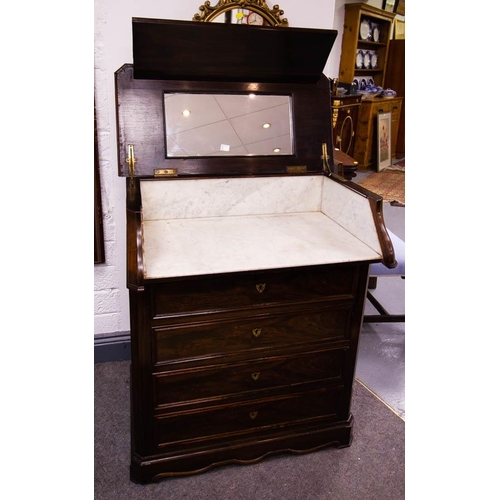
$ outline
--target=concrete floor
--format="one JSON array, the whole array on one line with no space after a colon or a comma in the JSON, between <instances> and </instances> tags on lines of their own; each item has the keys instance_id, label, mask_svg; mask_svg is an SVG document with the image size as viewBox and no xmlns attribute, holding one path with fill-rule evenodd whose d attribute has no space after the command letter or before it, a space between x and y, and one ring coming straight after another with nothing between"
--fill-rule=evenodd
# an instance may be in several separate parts
<instances>
[{"instance_id":1,"label":"concrete floor","mask_svg":"<svg viewBox=\"0 0 500 500\"><path fill-rule=\"evenodd\" d=\"M356 378L387 404L397 414L403 419L405 418L405 323L369 323L363 325L360 337L356 370ZM377 288L371 291L374 297L391 313L403 314L405 310L405 280L399 277L378 278ZM401 239L405 241L405 208L392 206L388 202L384 202L384 219L387 227ZM365 314L378 314L370 301L365 302ZM358 172L353 181L358 182L374 172Z\"/></svg>"}]
</instances>

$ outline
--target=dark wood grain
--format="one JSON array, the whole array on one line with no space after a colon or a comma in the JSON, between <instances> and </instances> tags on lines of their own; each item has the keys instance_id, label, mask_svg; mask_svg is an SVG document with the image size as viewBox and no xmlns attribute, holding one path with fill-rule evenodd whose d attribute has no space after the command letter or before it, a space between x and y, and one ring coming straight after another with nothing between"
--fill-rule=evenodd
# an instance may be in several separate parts
<instances>
[{"instance_id":1,"label":"dark wood grain","mask_svg":"<svg viewBox=\"0 0 500 500\"><path fill-rule=\"evenodd\" d=\"M321 389L300 394L292 394L276 397L257 399L244 403L213 407L207 407L204 411L192 412L188 411L166 414L155 418L155 432L158 437L157 446L161 449L184 447L193 442L208 442L216 440L221 444L239 436L258 433L261 428L283 426L290 422L305 421L320 417L338 420L337 415L337 396L339 388L326 387Z\"/></svg>"},{"instance_id":2,"label":"dark wood grain","mask_svg":"<svg viewBox=\"0 0 500 500\"><path fill-rule=\"evenodd\" d=\"M146 483L163 478L197 473L218 465L230 463L250 463L276 453L306 453L328 446L350 446L353 422L350 409L357 348L370 262L353 262L342 264L149 280L144 278L141 191L141 177L153 177L155 169L176 169L183 182L195 182L194 177L286 175L288 166L306 166L309 174L324 175L323 143L333 163L330 81L321 73L337 33L332 30L245 27L198 23L134 19L134 64L125 64L115 74L117 116L119 175L127 176L127 280L130 296L132 437L130 477L136 483ZM294 130L294 152L293 156L166 158L164 105L164 92L224 93L235 94L250 92L291 96ZM374 202L376 223L383 227L378 198L332 173L333 179ZM129 143L135 147L135 176L131 178L126 158Z\"/></svg>"},{"instance_id":3,"label":"dark wood grain","mask_svg":"<svg viewBox=\"0 0 500 500\"><path fill-rule=\"evenodd\" d=\"M237 400L245 400L256 397L263 392L267 394L279 394L279 392L303 390L308 385L329 383L339 381L342 374L342 358L347 350L343 349L312 351L305 354L297 354L285 356L271 356L243 362L221 364L213 366L155 373L155 408L159 410L196 407L207 403L214 404Z\"/></svg>"},{"instance_id":4,"label":"dark wood grain","mask_svg":"<svg viewBox=\"0 0 500 500\"><path fill-rule=\"evenodd\" d=\"M182 360L224 353L238 352L257 349L261 350L282 345L301 344L306 344L319 341L346 338L346 333L350 318L351 308L347 306L337 307L330 306L324 310L292 315L277 314L252 318L246 320L228 321L223 322L214 318L210 322L187 325L153 328L156 347L156 358L158 363L171 360ZM258 336L253 335L256 329Z\"/></svg>"},{"instance_id":5,"label":"dark wood grain","mask_svg":"<svg viewBox=\"0 0 500 500\"><path fill-rule=\"evenodd\" d=\"M129 289L143 289L144 281L144 277L142 223L141 200L139 182L132 183L130 179L127 179L127 207L126 211L127 229L127 285Z\"/></svg>"},{"instance_id":6,"label":"dark wood grain","mask_svg":"<svg viewBox=\"0 0 500 500\"><path fill-rule=\"evenodd\" d=\"M115 72L115 83L117 107L119 176L129 176L129 167L126 161L128 144L133 144L136 160L135 173L136 177L153 177L155 169L177 169L179 176L232 176L274 174L287 174L287 166L307 166L307 173L321 173L323 168L321 157L323 143L327 144L328 152L333 151L331 128L332 118L329 79L323 74L315 84L289 83L231 82L227 81L219 82L184 80L142 80L133 78L134 68L128 63ZM165 92L247 94L251 92L275 95L291 95L294 136L294 154L274 156L206 157L166 158L166 132L163 101Z\"/></svg>"},{"instance_id":7,"label":"dark wood grain","mask_svg":"<svg viewBox=\"0 0 500 500\"><path fill-rule=\"evenodd\" d=\"M261 431L252 439L237 440L233 438L227 442L216 447L200 447L192 451L183 446L180 452L173 451L150 456L146 461L136 453L132 453L131 466L131 477L134 482L145 484L167 478L187 475L204 472L216 467L229 464L251 464L270 456L285 453L299 454L313 452L328 446L339 448L349 446L352 440L353 419L351 415L347 419L339 420L327 419L307 425L292 425L282 428L272 428L269 432Z\"/></svg>"},{"instance_id":8,"label":"dark wood grain","mask_svg":"<svg viewBox=\"0 0 500 500\"><path fill-rule=\"evenodd\" d=\"M317 82L323 70L337 35L337 30L298 28L279 28L169 20L141 18L132 18L134 69L135 79L173 79L203 81L209 80L218 81L312 83Z\"/></svg>"},{"instance_id":9,"label":"dark wood grain","mask_svg":"<svg viewBox=\"0 0 500 500\"><path fill-rule=\"evenodd\" d=\"M333 109L333 137L334 147L351 157L354 155L355 133L357 125L357 120L359 108L361 101L361 95L348 95L344 96L336 96L332 97ZM335 151L334 156L338 153Z\"/></svg>"},{"instance_id":10,"label":"dark wood grain","mask_svg":"<svg viewBox=\"0 0 500 500\"><path fill-rule=\"evenodd\" d=\"M279 302L295 302L317 300L341 296L352 299L354 294L356 275L356 268L350 264L334 266L311 266L280 270L271 270L267 272L248 272L223 274L213 278L206 276L198 278L170 280L164 283L158 282L153 291L153 317L165 316L187 311L211 311L268 305ZM262 285L262 293L257 290Z\"/></svg>"}]
</instances>

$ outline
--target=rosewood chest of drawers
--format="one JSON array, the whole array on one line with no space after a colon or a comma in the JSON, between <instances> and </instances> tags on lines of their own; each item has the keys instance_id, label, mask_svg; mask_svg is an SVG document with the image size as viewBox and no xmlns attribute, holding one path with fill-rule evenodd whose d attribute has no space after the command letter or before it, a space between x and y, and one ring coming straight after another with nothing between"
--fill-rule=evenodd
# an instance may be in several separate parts
<instances>
[{"instance_id":1,"label":"rosewood chest of drawers","mask_svg":"<svg viewBox=\"0 0 500 500\"><path fill-rule=\"evenodd\" d=\"M125 65L116 72L119 173L127 178L127 283L130 297L131 361L131 480L140 483L201 472L218 465L231 463L248 464L273 454L311 452L326 446L342 447L351 444L353 420L350 410L357 348L370 263L382 261L390 266L395 265L393 250L383 222L381 198L340 177L332 169L332 121L328 80L320 73L337 32L309 30L287 28L243 29L233 26L216 27L187 22L134 20L135 43L150 24L161 31L157 44L148 43L163 54L182 37L186 60L197 57L198 65L219 64L212 72L226 72L227 78L208 82L194 75L188 64L154 67L156 74L167 71L173 79L151 78L139 50L133 52L139 66ZM192 155L179 152L183 143L179 133L169 135L171 97L189 93L226 103L227 95L243 96L251 91L284 99L291 111L291 151L281 155ZM307 67L282 68L270 77L263 60L233 78L230 51L254 44L263 36L269 47L284 47L276 41L284 36L299 40L309 37L322 49L323 60L305 62ZM208 40L220 50L217 62L205 62L193 53ZM224 153L234 148L227 140ZM169 147L175 143L177 149L170 155Z\"/></svg>"}]
</instances>

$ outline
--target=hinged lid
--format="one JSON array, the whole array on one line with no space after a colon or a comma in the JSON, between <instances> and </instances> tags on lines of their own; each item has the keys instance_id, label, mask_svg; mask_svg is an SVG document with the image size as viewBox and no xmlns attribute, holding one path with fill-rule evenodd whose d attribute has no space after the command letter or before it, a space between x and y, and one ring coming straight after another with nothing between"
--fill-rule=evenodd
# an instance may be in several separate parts
<instances>
[{"instance_id":1,"label":"hinged lid","mask_svg":"<svg viewBox=\"0 0 500 500\"><path fill-rule=\"evenodd\" d=\"M285 27L261 27L180 21L133 19L134 39L134 64L125 64L115 74L118 133L119 174L123 176L146 177L167 176L164 172L175 172L175 176L233 176L277 174L295 175L325 172L324 143L333 160L331 123L330 81L322 72L337 32L333 30L296 29ZM187 118L180 115L183 109L193 114ZM257 96L253 102L249 93Z\"/></svg>"},{"instance_id":2,"label":"hinged lid","mask_svg":"<svg viewBox=\"0 0 500 500\"><path fill-rule=\"evenodd\" d=\"M162 79L270 82L317 82L323 71L337 34L336 30L281 27L263 27L217 23L207 23L153 19L133 18L133 41L134 79Z\"/></svg>"}]
</instances>

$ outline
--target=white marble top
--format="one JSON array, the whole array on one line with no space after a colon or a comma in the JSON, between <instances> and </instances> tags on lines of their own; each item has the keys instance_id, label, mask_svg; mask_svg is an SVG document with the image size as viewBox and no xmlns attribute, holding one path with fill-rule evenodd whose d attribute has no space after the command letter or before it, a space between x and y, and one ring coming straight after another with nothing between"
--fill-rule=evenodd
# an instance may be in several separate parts
<instances>
[{"instance_id":1,"label":"white marble top","mask_svg":"<svg viewBox=\"0 0 500 500\"><path fill-rule=\"evenodd\" d=\"M150 279L327 264L381 259L381 251L368 199L342 184L320 175L264 177L154 180L140 182L143 210L143 238L145 277Z\"/></svg>"},{"instance_id":2,"label":"white marble top","mask_svg":"<svg viewBox=\"0 0 500 500\"><path fill-rule=\"evenodd\" d=\"M145 274L147 278L173 277L208 274L338 263L379 259L380 255L321 212L307 213L164 220L144 221Z\"/></svg>"}]
</instances>

